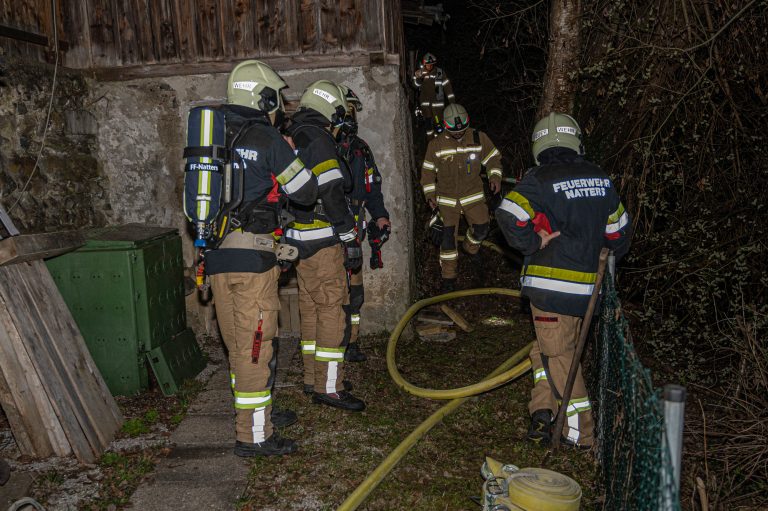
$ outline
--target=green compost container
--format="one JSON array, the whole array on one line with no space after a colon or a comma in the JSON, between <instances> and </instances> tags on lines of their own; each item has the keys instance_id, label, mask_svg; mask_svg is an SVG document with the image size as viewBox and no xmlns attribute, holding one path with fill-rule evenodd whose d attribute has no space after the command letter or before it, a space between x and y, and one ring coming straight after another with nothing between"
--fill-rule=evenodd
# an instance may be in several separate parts
<instances>
[{"instance_id":1,"label":"green compost container","mask_svg":"<svg viewBox=\"0 0 768 511\"><path fill-rule=\"evenodd\" d=\"M150 366L154 371L165 395L174 394L183 378L193 377L205 366L204 360L193 334L186 326L181 240L176 229L134 224L92 230L85 233L86 244L78 250L48 260L47 265L85 340L86 344L110 391L115 395L133 395L148 388Z\"/></svg>"}]
</instances>

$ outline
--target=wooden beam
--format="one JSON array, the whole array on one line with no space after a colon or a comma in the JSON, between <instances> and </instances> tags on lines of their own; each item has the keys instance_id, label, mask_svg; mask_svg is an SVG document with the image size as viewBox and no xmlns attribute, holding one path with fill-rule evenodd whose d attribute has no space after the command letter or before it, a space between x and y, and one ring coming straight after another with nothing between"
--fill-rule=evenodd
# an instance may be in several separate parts
<instances>
[{"instance_id":1,"label":"wooden beam","mask_svg":"<svg viewBox=\"0 0 768 511\"><path fill-rule=\"evenodd\" d=\"M27 31L4 25L0 25L0 37L5 37L41 46L48 47L48 37Z\"/></svg>"},{"instance_id":2,"label":"wooden beam","mask_svg":"<svg viewBox=\"0 0 768 511\"><path fill-rule=\"evenodd\" d=\"M77 231L63 231L52 233L32 234L13 236L0 241L0 266L47 258L74 250L83 245L85 241L81 233Z\"/></svg>"},{"instance_id":3,"label":"wooden beam","mask_svg":"<svg viewBox=\"0 0 768 511\"><path fill-rule=\"evenodd\" d=\"M235 65L245 59L231 59L226 60L191 63L159 64L151 65L96 69L92 71L93 77L100 81L122 81L136 79L205 74L226 73L232 70ZM264 57L260 59L278 71L290 70L384 65L400 65L400 56L395 54L380 54L373 55L365 53L359 54L349 54Z\"/></svg>"}]
</instances>

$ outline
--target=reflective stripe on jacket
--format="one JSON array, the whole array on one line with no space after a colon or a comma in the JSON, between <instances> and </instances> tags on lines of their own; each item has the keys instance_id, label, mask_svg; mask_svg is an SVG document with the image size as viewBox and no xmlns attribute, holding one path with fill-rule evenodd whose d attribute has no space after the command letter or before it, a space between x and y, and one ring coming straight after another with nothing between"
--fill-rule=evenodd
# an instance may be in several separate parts
<instances>
[{"instance_id":1,"label":"reflective stripe on jacket","mask_svg":"<svg viewBox=\"0 0 768 511\"><path fill-rule=\"evenodd\" d=\"M584 316L595 283L599 252L605 246L613 250L618 261L629 249L630 220L610 179L598 166L588 162L569 149L551 148L538 156L543 165L533 168L503 200L495 214L502 231L510 244L526 256L521 277L524 295L529 297L532 304L543 310L573 316ZM548 246L540 250L541 239L537 233L541 228L549 232L559 231L560 235L549 242Z\"/></svg>"},{"instance_id":2,"label":"reflective stripe on jacket","mask_svg":"<svg viewBox=\"0 0 768 511\"><path fill-rule=\"evenodd\" d=\"M458 141L450 133L445 132L429 143L422 166L421 181L422 189L427 199L434 198L438 204L454 207L458 205L465 206L485 200L481 171L484 166L490 181L500 181L502 174L500 153L485 133L469 128Z\"/></svg>"}]
</instances>

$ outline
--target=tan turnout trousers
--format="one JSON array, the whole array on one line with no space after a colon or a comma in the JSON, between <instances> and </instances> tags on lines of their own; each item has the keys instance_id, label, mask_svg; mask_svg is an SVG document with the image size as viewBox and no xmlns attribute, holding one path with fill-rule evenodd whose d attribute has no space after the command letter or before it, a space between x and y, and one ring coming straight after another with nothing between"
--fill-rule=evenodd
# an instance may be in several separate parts
<instances>
[{"instance_id":1,"label":"tan turnout trousers","mask_svg":"<svg viewBox=\"0 0 768 511\"><path fill-rule=\"evenodd\" d=\"M272 340L277 330L279 305L278 284L279 269L275 267L263 273L223 273L210 276L218 323L228 352L232 387L235 399L237 440L249 443L261 443L272 435L273 429L270 417L272 401L271 391L274 367ZM252 361L253 335L258 329L261 320L262 341L257 364Z\"/></svg>"},{"instance_id":2,"label":"tan turnout trousers","mask_svg":"<svg viewBox=\"0 0 768 511\"><path fill-rule=\"evenodd\" d=\"M330 394L342 390L344 353L345 349L341 345L343 340L346 321L343 306L349 302L346 272L344 267L343 248L339 243L331 247L323 248L311 257L300 260L296 266L299 288L299 300L301 315L302 351L304 367L304 384L313 386L315 392Z\"/></svg>"},{"instance_id":3,"label":"tan turnout trousers","mask_svg":"<svg viewBox=\"0 0 768 511\"><path fill-rule=\"evenodd\" d=\"M531 414L538 410L547 409L556 414L560 405L583 319L545 311L531 305L532 313L537 339L530 353L534 382L529 409ZM591 446L593 442L593 421L590 403L582 374L581 364L579 365L571 397L569 401L563 435L580 446Z\"/></svg>"},{"instance_id":4,"label":"tan turnout trousers","mask_svg":"<svg viewBox=\"0 0 768 511\"><path fill-rule=\"evenodd\" d=\"M486 204L482 201L468 206L465 208L440 205L439 210L444 222L443 241L441 245L439 257L440 257L441 275L443 279L453 279L457 277L458 259L459 255L457 241L458 231L461 215L463 214L469 227L464 237L463 248L468 254L477 254L482 242L472 238L472 225L488 224L489 220L489 214Z\"/></svg>"}]
</instances>

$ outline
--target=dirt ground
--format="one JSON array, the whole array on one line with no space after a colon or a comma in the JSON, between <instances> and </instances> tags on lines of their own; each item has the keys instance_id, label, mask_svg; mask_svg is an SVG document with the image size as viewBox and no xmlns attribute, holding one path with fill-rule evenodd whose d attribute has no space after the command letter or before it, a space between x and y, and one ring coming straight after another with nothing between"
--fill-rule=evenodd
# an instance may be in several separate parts
<instances>
[{"instance_id":1,"label":"dirt ground","mask_svg":"<svg viewBox=\"0 0 768 511\"><path fill-rule=\"evenodd\" d=\"M125 420L123 427L102 457L95 464L80 464L74 457L33 460L19 453L6 418L0 413L0 457L9 462L13 471L13 477L21 476L30 482L17 491L26 490L21 494L34 498L49 511L98 510L110 510L122 508L128 503L130 496L146 474L151 472L158 457L167 454L170 450L169 437L173 429L183 420L187 408L198 392L203 388L204 382L223 359L217 338L201 338L201 348L208 354L209 366L194 380L187 381L176 396L165 397L153 381L152 389L132 397L116 397L117 402Z\"/></svg>"},{"instance_id":2,"label":"dirt ground","mask_svg":"<svg viewBox=\"0 0 768 511\"><path fill-rule=\"evenodd\" d=\"M252 462L250 485L240 500L242 510L315 510L335 509L356 487L410 432L439 407L440 403L411 396L396 388L388 374L385 361L386 339L382 337L366 337L361 343L370 360L362 364L348 364L348 378L354 385L354 393L368 401L368 409L362 414L349 414L312 404L298 386L282 389L277 395L277 404L295 409L301 417L299 424L285 430L284 434L299 441L300 452L281 459L257 459ZM527 401L532 382L529 373L519 380L466 403L425 436L406 456L360 508L367 510L471 510L480 508L470 498L481 494L480 468L486 455L521 467L544 467L567 474L581 484L584 494L582 509L599 509L592 484L595 468L591 454L566 450L557 455L523 440L528 426ZM398 343L398 364L404 377L416 385L435 388L449 388L474 383L531 340L532 328L527 316L518 313L516 300L502 297L482 297L457 301L453 304L477 329L471 334L460 333L456 340L446 343L427 342L415 339ZM296 361L289 377L300 382L300 365Z\"/></svg>"},{"instance_id":3,"label":"dirt ground","mask_svg":"<svg viewBox=\"0 0 768 511\"><path fill-rule=\"evenodd\" d=\"M386 369L385 353L388 333L362 338L361 344L369 359L364 363L347 365L347 378L354 384L354 393L369 403L365 413L353 414L314 404L301 390L301 360L297 353L287 374L287 386L276 390L276 405L297 411L300 421L282 433L297 440L301 449L290 457L253 459L246 491L232 500L240 511L315 510L335 509L408 434L442 404L410 395L396 388ZM482 494L480 470L485 454L520 467L545 467L572 476L583 488L582 510L599 509L599 498L594 488L595 465L591 453L565 450L556 455L524 441L528 424L527 401L532 382L529 372L518 380L468 402L428 433L377 487L359 509L374 510L424 509L429 510L467 510L480 509L471 499ZM9 460L15 470L34 474L30 493L50 510L112 510L125 508L134 489L170 449L168 437L203 384L190 382L178 396L167 398L156 388L135 397L117 399L127 421L113 446L96 465L84 466L71 459L52 459L37 463L19 456L6 424L0 424L3 443L0 455ZM416 385L437 388L451 388L477 382L533 338L529 316L520 312L519 300L506 297L472 297L450 303L476 327L471 334L460 332L455 340L442 343L404 336L398 345L398 366L405 378ZM491 250L484 249L484 266L472 271L464 259L461 263L460 289L476 284L513 287L517 274L513 264ZM207 374L224 361L220 341L208 338L201 343L210 360ZM437 275L437 254L424 243L423 275ZM433 295L439 285L439 278L421 278L418 292L420 296Z\"/></svg>"}]
</instances>

